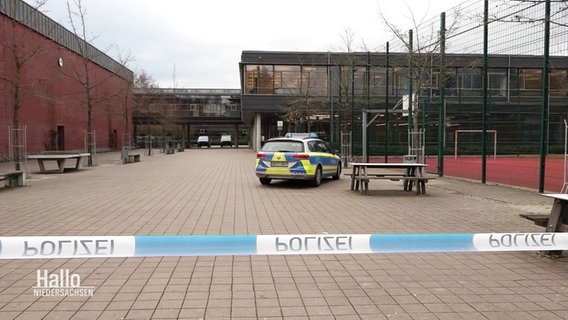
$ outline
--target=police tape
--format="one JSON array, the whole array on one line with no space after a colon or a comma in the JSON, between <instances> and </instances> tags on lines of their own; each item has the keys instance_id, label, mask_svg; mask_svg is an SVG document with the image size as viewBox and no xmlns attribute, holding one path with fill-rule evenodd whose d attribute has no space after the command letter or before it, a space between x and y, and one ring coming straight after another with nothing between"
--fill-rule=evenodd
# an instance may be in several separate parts
<instances>
[{"instance_id":1,"label":"police tape","mask_svg":"<svg viewBox=\"0 0 568 320\"><path fill-rule=\"evenodd\" d=\"M237 255L280 255L390 253L447 252L489 252L512 251L553 251L568 250L568 233L478 233L476 234L319 234L285 235L174 235L152 236L56 236L0 237L0 259L90 258L123 257Z\"/></svg>"}]
</instances>

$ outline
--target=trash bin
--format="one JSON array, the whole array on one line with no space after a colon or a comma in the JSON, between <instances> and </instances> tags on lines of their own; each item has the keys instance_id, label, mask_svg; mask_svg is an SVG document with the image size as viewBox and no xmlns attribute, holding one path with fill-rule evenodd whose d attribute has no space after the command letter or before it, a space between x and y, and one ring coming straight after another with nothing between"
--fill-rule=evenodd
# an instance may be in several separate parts
<instances>
[{"instance_id":1,"label":"trash bin","mask_svg":"<svg viewBox=\"0 0 568 320\"><path fill-rule=\"evenodd\" d=\"M417 161L417 156L415 155L404 155L403 158L403 163L416 163Z\"/></svg>"}]
</instances>

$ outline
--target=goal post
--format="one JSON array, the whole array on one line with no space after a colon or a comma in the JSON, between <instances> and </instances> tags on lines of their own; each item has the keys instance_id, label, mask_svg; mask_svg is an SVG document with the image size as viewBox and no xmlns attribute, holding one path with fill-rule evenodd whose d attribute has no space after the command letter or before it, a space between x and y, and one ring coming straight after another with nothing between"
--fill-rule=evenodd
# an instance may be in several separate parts
<instances>
[{"instance_id":1,"label":"goal post","mask_svg":"<svg viewBox=\"0 0 568 320\"><path fill-rule=\"evenodd\" d=\"M483 130L455 130L454 133L454 158L457 159L458 155L458 139L459 133L483 133ZM497 156L497 130L485 130L486 133L493 133L494 140L493 157L496 158Z\"/></svg>"}]
</instances>

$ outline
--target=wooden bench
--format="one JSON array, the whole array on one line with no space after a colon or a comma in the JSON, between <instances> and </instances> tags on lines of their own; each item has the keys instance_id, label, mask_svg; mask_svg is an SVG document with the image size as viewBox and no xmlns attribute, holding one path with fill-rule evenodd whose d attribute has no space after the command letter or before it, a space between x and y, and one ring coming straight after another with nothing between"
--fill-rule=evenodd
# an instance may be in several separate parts
<instances>
[{"instance_id":1,"label":"wooden bench","mask_svg":"<svg viewBox=\"0 0 568 320\"><path fill-rule=\"evenodd\" d=\"M402 174L389 173L387 174L374 174L376 173L363 176L359 175L352 178L355 183L354 190L359 190L359 182L361 185L361 192L364 194L368 194L368 184L371 179L397 181L404 180L404 191L412 191L414 184L416 187L417 195L426 193L426 183L430 180L434 180L436 177L427 176L421 177L413 176L409 177ZM346 175L352 176L352 174L348 174Z\"/></svg>"},{"instance_id":2,"label":"wooden bench","mask_svg":"<svg viewBox=\"0 0 568 320\"><path fill-rule=\"evenodd\" d=\"M128 154L126 157L126 163L129 163L140 162L140 154Z\"/></svg>"},{"instance_id":3,"label":"wooden bench","mask_svg":"<svg viewBox=\"0 0 568 320\"><path fill-rule=\"evenodd\" d=\"M366 178L373 179L388 179L392 181L400 181L406 175L403 173L373 173L371 174L367 174ZM356 180L360 180L365 179L365 177L363 176L356 176L355 178ZM343 173L347 176L351 177L353 173Z\"/></svg>"},{"instance_id":4,"label":"wooden bench","mask_svg":"<svg viewBox=\"0 0 568 320\"><path fill-rule=\"evenodd\" d=\"M402 178L404 181L404 187L405 191L412 191L414 185L416 185L416 190L417 194L425 194L426 192L426 184L429 180L433 180L436 178L434 177L428 177L424 176L422 177L406 177Z\"/></svg>"},{"instance_id":5,"label":"wooden bench","mask_svg":"<svg viewBox=\"0 0 568 320\"><path fill-rule=\"evenodd\" d=\"M526 219L535 222L533 223L542 227L547 227L549 218L549 215L543 214L520 214L520 216Z\"/></svg>"},{"instance_id":6,"label":"wooden bench","mask_svg":"<svg viewBox=\"0 0 568 320\"><path fill-rule=\"evenodd\" d=\"M535 224L546 228L546 232L568 232L568 194L541 194L544 196L555 199L554 200L550 215L542 214L520 214L520 216L534 222ZM563 251L543 251L542 254L547 255L561 255Z\"/></svg>"},{"instance_id":7,"label":"wooden bench","mask_svg":"<svg viewBox=\"0 0 568 320\"><path fill-rule=\"evenodd\" d=\"M0 173L0 181L4 181L4 186L7 187L20 187L25 186L25 173L22 171L9 171L11 172Z\"/></svg>"}]
</instances>

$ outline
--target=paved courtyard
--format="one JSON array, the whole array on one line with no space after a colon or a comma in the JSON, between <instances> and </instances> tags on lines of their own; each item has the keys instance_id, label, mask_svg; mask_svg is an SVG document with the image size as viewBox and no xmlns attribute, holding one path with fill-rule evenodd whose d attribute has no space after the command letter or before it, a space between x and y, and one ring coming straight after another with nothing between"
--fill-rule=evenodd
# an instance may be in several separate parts
<instances>
[{"instance_id":1,"label":"paved courtyard","mask_svg":"<svg viewBox=\"0 0 568 320\"><path fill-rule=\"evenodd\" d=\"M131 258L0 260L0 319L540 319L568 319L568 260L565 256L555 259L542 257L533 252L504 252L500 253L408 253L333 255L156 257ZM254 174L255 153L249 149L191 149L170 155L156 151L151 157L143 155L140 163L122 164L119 153L98 154L98 166L61 174L39 174L36 162L27 163L31 173L26 188L0 189L0 236L74 236L288 234L470 233L501 232L543 232L543 228L519 217L519 213L549 213L552 202L535 191L439 177L427 184L427 195L406 194L396 181L371 181L369 197L349 191L349 180L326 181L317 189L304 184L285 182L262 186ZM94 292L90 297L42 297L33 295L39 269L53 274L65 269L80 276L82 286L92 287ZM0 164L0 169L7 169L7 164Z\"/></svg>"}]
</instances>

